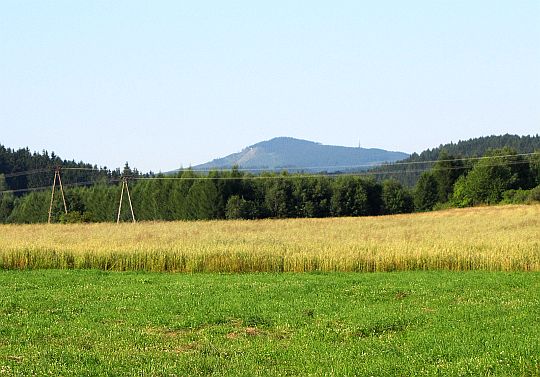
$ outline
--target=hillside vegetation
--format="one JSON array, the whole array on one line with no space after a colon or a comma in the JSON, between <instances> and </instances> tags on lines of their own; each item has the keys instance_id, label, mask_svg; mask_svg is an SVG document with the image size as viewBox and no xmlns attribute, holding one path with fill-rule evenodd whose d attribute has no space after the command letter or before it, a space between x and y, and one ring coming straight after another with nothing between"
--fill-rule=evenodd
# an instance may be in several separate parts
<instances>
[{"instance_id":1,"label":"hillside vegetation","mask_svg":"<svg viewBox=\"0 0 540 377\"><path fill-rule=\"evenodd\" d=\"M410 270L447 270L540 271L540 205L506 206L448 210L421 214L351 218L277 220L144 223L133 224L13 225L0 225L0 269L62 268L66 269L91 268L122 271L129 270L192 272L266 272L355 271L360 272Z\"/></svg>"}]
</instances>

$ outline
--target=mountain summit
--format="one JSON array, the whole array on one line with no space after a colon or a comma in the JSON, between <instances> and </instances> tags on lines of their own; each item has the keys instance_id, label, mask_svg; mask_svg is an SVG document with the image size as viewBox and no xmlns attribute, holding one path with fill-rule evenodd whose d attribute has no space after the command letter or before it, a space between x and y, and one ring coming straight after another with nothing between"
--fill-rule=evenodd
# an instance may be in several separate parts
<instances>
[{"instance_id":1,"label":"mountain summit","mask_svg":"<svg viewBox=\"0 0 540 377\"><path fill-rule=\"evenodd\" d=\"M192 167L196 170L229 169L236 165L241 169L266 170L281 170L315 172L333 172L355 168L361 169L387 162L392 162L406 158L409 154L370 148L371 149L325 145L319 143L288 137L278 137L273 139L255 144L246 148L240 152L199 165Z\"/></svg>"}]
</instances>

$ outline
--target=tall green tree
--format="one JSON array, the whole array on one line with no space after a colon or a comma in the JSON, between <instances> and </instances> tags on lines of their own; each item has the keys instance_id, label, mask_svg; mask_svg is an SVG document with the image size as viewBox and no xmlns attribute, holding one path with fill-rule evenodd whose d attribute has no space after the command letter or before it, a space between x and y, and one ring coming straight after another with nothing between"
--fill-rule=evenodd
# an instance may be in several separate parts
<instances>
[{"instance_id":1,"label":"tall green tree","mask_svg":"<svg viewBox=\"0 0 540 377\"><path fill-rule=\"evenodd\" d=\"M333 194L331 200L331 210L333 216L365 216L370 214L370 206L368 202L368 193L365 186L364 186L359 178L346 176L336 178L333 185Z\"/></svg>"},{"instance_id":2,"label":"tall green tree","mask_svg":"<svg viewBox=\"0 0 540 377\"><path fill-rule=\"evenodd\" d=\"M137 221L154 221L160 219L159 210L155 194L156 181L146 180L137 181L130 189L134 199L133 204Z\"/></svg>"},{"instance_id":3,"label":"tall green tree","mask_svg":"<svg viewBox=\"0 0 540 377\"><path fill-rule=\"evenodd\" d=\"M188 206L188 215L190 219L197 220L205 220L217 218L217 204L219 199L217 190L213 182L208 179L203 179L199 180L196 180L190 188L188 192L187 200Z\"/></svg>"},{"instance_id":4,"label":"tall green tree","mask_svg":"<svg viewBox=\"0 0 540 377\"><path fill-rule=\"evenodd\" d=\"M533 177L534 181L534 185L538 186L539 184L540 186L540 149L535 151L538 153L534 155L530 158L531 176Z\"/></svg>"},{"instance_id":5,"label":"tall green tree","mask_svg":"<svg viewBox=\"0 0 540 377\"><path fill-rule=\"evenodd\" d=\"M5 192L7 190L7 186L5 180L4 174L0 174L0 223L5 223L10 215L13 209L14 201L14 194Z\"/></svg>"},{"instance_id":6,"label":"tall green tree","mask_svg":"<svg viewBox=\"0 0 540 377\"><path fill-rule=\"evenodd\" d=\"M194 183L196 177L193 171L190 169L178 173L176 177L181 179L174 181L171 189L170 200L169 202L175 219L180 220L185 220L190 218L190 213L188 200L189 190Z\"/></svg>"},{"instance_id":7,"label":"tall green tree","mask_svg":"<svg viewBox=\"0 0 540 377\"><path fill-rule=\"evenodd\" d=\"M330 205L332 193L330 183L328 179L324 177L302 177L294 180L294 190L293 194L295 198L296 212L299 217L311 218L318 217L327 217L330 213Z\"/></svg>"},{"instance_id":8,"label":"tall green tree","mask_svg":"<svg viewBox=\"0 0 540 377\"><path fill-rule=\"evenodd\" d=\"M256 203L252 201L249 201L237 195L229 196L226 206L226 213L225 218L230 219L253 219L257 218L257 214Z\"/></svg>"},{"instance_id":9,"label":"tall green tree","mask_svg":"<svg viewBox=\"0 0 540 377\"><path fill-rule=\"evenodd\" d=\"M266 180L265 203L269 216L276 218L285 218L296 217L294 198L293 193L294 189L292 181L288 174L283 174L279 176L274 176L274 179L270 179Z\"/></svg>"},{"instance_id":10,"label":"tall green tree","mask_svg":"<svg viewBox=\"0 0 540 377\"><path fill-rule=\"evenodd\" d=\"M509 167L512 174L515 177L511 189L521 189L526 190L535 187L535 177L531 167L531 159L530 159L518 154L516 150L506 147L501 149L492 151L487 155L500 156L505 156L500 159L500 163Z\"/></svg>"},{"instance_id":11,"label":"tall green tree","mask_svg":"<svg viewBox=\"0 0 540 377\"><path fill-rule=\"evenodd\" d=\"M394 214L409 213L414 211L414 207L413 198L409 191L402 186L397 180L384 180L382 188L382 198L384 206L384 214Z\"/></svg>"},{"instance_id":12,"label":"tall green tree","mask_svg":"<svg viewBox=\"0 0 540 377\"><path fill-rule=\"evenodd\" d=\"M383 214L384 209L382 197L382 185L370 176L366 178L361 178L358 180L359 184L363 187L367 194L367 198L368 210L367 215L374 216Z\"/></svg>"},{"instance_id":13,"label":"tall green tree","mask_svg":"<svg viewBox=\"0 0 540 377\"><path fill-rule=\"evenodd\" d=\"M14 207L14 196L11 194L4 194L0 196L0 223L6 223L12 212Z\"/></svg>"},{"instance_id":14,"label":"tall green tree","mask_svg":"<svg viewBox=\"0 0 540 377\"><path fill-rule=\"evenodd\" d=\"M440 153L437 161L432 170L433 177L437 183L438 197L438 202L443 203L447 202L451 198L454 185L458 178L466 172L464 168L463 161L449 154L443 149Z\"/></svg>"},{"instance_id":15,"label":"tall green tree","mask_svg":"<svg viewBox=\"0 0 540 377\"><path fill-rule=\"evenodd\" d=\"M48 216L50 193L48 192L33 192L17 199L14 204L14 208L7 221L14 223L42 223L47 222ZM57 220L62 212L60 202L56 201L53 209L55 221Z\"/></svg>"},{"instance_id":16,"label":"tall green tree","mask_svg":"<svg viewBox=\"0 0 540 377\"><path fill-rule=\"evenodd\" d=\"M92 221L99 222L111 222L116 220L116 213L120 196L120 187L116 185L109 185L104 181L103 181L84 190L85 207L87 212L91 214Z\"/></svg>"},{"instance_id":17,"label":"tall green tree","mask_svg":"<svg viewBox=\"0 0 540 377\"><path fill-rule=\"evenodd\" d=\"M214 183L218 192L218 200L216 209L218 218L225 218L226 206L228 201L231 196L242 196L243 192L243 180L244 174L239 170L238 166L234 166L230 171L211 171L208 176L215 178Z\"/></svg>"},{"instance_id":18,"label":"tall green tree","mask_svg":"<svg viewBox=\"0 0 540 377\"><path fill-rule=\"evenodd\" d=\"M6 182L5 175L0 173L0 195L2 195L4 191L8 190L8 188Z\"/></svg>"},{"instance_id":19,"label":"tall green tree","mask_svg":"<svg viewBox=\"0 0 540 377\"><path fill-rule=\"evenodd\" d=\"M424 172L420 177L416 185L414 192L414 206L417 211L431 211L434 207L438 201L439 197L439 189L435 178L432 172Z\"/></svg>"}]
</instances>

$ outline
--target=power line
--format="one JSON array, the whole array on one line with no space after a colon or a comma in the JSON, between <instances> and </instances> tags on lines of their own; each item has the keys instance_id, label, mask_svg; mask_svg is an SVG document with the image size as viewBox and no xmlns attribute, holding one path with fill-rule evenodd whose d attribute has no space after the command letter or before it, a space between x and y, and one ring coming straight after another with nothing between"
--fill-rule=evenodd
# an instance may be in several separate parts
<instances>
[{"instance_id":1,"label":"power line","mask_svg":"<svg viewBox=\"0 0 540 377\"><path fill-rule=\"evenodd\" d=\"M169 181L182 180L186 181L203 180L224 180L228 181L235 180L270 180L293 179L319 178L324 177L328 178L373 176L384 175L401 175L419 173L433 170L438 171L465 170L471 168L466 166L460 166L456 167L432 168L426 168L413 170L375 171L369 171L353 173L338 173L332 174L328 173L312 174L271 175L247 175L236 177L214 177L204 176L182 177L129 177L130 180L146 181L157 180ZM8 190L0 191L0 193L20 193L34 191L39 191L51 188L49 186L42 186L42 187L12 190ZM484 165L490 167L526 164L529 161L509 161L496 164ZM89 181L83 182L70 183L63 185L66 187L73 187L97 184L104 182ZM120 182L121 178L111 178L103 183L109 183Z\"/></svg>"},{"instance_id":2,"label":"power line","mask_svg":"<svg viewBox=\"0 0 540 377\"><path fill-rule=\"evenodd\" d=\"M427 164L441 162L470 161L474 161L486 159L517 157L523 157L527 156L540 155L540 152L533 152L529 153L525 153L494 156L470 157L435 160L413 161L400 161L391 163L371 164L343 165L321 166L308 166L273 168L237 168L234 170L248 172L257 171L268 172L292 170L297 171L301 170L330 169L341 169L364 168L376 168L390 166L412 165L421 164ZM179 169L174 172L190 171L195 172L209 172L218 170L229 170L232 168L221 168L196 169L190 168Z\"/></svg>"},{"instance_id":3,"label":"power line","mask_svg":"<svg viewBox=\"0 0 540 377\"><path fill-rule=\"evenodd\" d=\"M459 158L449 159L434 160L422 161L398 162L394 163L390 163L382 166L406 165L409 164L417 164L430 163L443 162L466 161L470 161L501 158L518 157L523 157L527 156L540 155L540 152L532 152L530 153L510 154L506 155L494 156L470 157Z\"/></svg>"},{"instance_id":4,"label":"power line","mask_svg":"<svg viewBox=\"0 0 540 377\"><path fill-rule=\"evenodd\" d=\"M540 152L532 152L530 153L525 153L494 156L470 157L438 160L410 161L376 164L339 165L327 166L307 166L275 168L236 168L237 171L250 172L254 171L267 172L280 172L289 170L300 171L304 170L327 169L341 169L364 168L375 168L395 166L400 166L426 164L441 162L474 161L488 159L492 159L516 157L522 157L540 155ZM53 166L48 168L44 168L4 174L4 178L9 178L42 173L55 171ZM114 170L98 168L74 167L61 167L61 170L74 171L93 171L107 173L111 174ZM208 172L215 171L232 170L232 168L221 168L198 169L187 168L185 169L178 169L176 173L187 171L196 172Z\"/></svg>"},{"instance_id":5,"label":"power line","mask_svg":"<svg viewBox=\"0 0 540 377\"><path fill-rule=\"evenodd\" d=\"M4 174L5 179L6 178L10 178L14 177L30 175L42 173L47 172L49 172L53 170L49 168L42 168L44 169L40 169L25 171L12 173L8 174Z\"/></svg>"},{"instance_id":6,"label":"power line","mask_svg":"<svg viewBox=\"0 0 540 377\"><path fill-rule=\"evenodd\" d=\"M5 178L10 178L22 176L32 175L42 173L52 172L56 169L54 167L45 168L32 170L16 172L7 174L3 174ZM88 168L66 167L61 167L62 171L68 170L69 171L94 171L108 173L109 171L104 169Z\"/></svg>"},{"instance_id":7,"label":"power line","mask_svg":"<svg viewBox=\"0 0 540 377\"><path fill-rule=\"evenodd\" d=\"M251 180L249 179L258 180L287 179L294 179L315 178L324 177L333 178L351 176L359 177L364 176L393 175L417 173L421 173L427 171L465 170L471 168L466 166L458 166L454 167L434 168L427 168L412 170L377 171L368 171L353 173L335 173L303 174L299 173L288 175L251 175L235 177L216 177L204 176L182 177L133 177L132 180ZM530 163L527 161L509 161L496 164L484 165L487 167L491 167L525 164Z\"/></svg>"},{"instance_id":8,"label":"power line","mask_svg":"<svg viewBox=\"0 0 540 377\"><path fill-rule=\"evenodd\" d=\"M23 189L9 190L0 191L0 194L19 193L39 191L50 190L52 186L48 185L50 186L43 186ZM62 186L66 187L70 187L89 186L97 184L102 182L90 181L87 181L83 182L78 182L65 184ZM110 179L106 181L104 182L106 183L111 183L118 182L122 179Z\"/></svg>"},{"instance_id":9,"label":"power line","mask_svg":"<svg viewBox=\"0 0 540 377\"><path fill-rule=\"evenodd\" d=\"M37 191L48 190L52 187L48 186L40 186L42 187L38 187L22 189L8 190L0 191L0 195L1 194L20 193Z\"/></svg>"},{"instance_id":10,"label":"power line","mask_svg":"<svg viewBox=\"0 0 540 377\"><path fill-rule=\"evenodd\" d=\"M377 171L367 171L351 173L318 173L308 174L296 173L288 175L246 175L238 177L214 177L204 176L182 177L169 176L163 177L129 177L129 179L136 180L222 180L261 180L284 179L294 179L317 178L323 177L332 178L347 176L359 177L364 176L395 175L420 173L431 170L441 171L456 170L465 170L471 168L467 166L458 166L456 167L450 167L438 168L426 167L421 169L409 170ZM498 156L478 157L456 159L409 162L410 164L425 164L446 161L446 162L488 159L496 159L520 156L524 156L539 155L539 152ZM20 193L45 190L50 188L50 186L42 186L40 187L0 191L1 194L14 193ZM501 161L501 163L485 165L487 167L517 165L530 163L526 160L521 161ZM63 185L66 187L73 187L89 185L104 182L93 181L70 183ZM47 169L15 173L12 174L33 173L51 171ZM99 169L75 168L62 168L62 170L90 170L99 171ZM121 178L110 178L105 181L107 183L119 182ZM401 166L409 163L394 163L396 164L382 165L383 166ZM196 172L198 171L189 169L183 172Z\"/></svg>"},{"instance_id":11,"label":"power line","mask_svg":"<svg viewBox=\"0 0 540 377\"><path fill-rule=\"evenodd\" d=\"M108 172L108 170L106 169L96 168L92 168L74 167L63 167L60 169L64 170L79 171L95 171L104 172Z\"/></svg>"}]
</instances>

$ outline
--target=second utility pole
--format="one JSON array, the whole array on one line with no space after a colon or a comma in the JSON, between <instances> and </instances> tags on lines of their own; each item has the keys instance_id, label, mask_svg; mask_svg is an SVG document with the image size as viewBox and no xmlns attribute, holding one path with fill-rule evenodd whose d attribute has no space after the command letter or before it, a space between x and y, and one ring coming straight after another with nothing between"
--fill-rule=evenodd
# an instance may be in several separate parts
<instances>
[{"instance_id":1,"label":"second utility pole","mask_svg":"<svg viewBox=\"0 0 540 377\"><path fill-rule=\"evenodd\" d=\"M52 210L55 191L57 178L58 176L59 185L63 201L64 209L65 214L67 214L67 207L64 192L60 173L61 169L60 165L55 168L55 173L53 183L51 197L50 205L48 215L48 223L50 224L51 222Z\"/></svg>"},{"instance_id":2,"label":"second utility pole","mask_svg":"<svg viewBox=\"0 0 540 377\"><path fill-rule=\"evenodd\" d=\"M128 177L123 175L122 180L122 184L120 200L117 217L117 225L120 221L120 218L122 205L124 189L126 190L130 207L132 218L132 222L134 223L136 222L134 214L134 212L130 195L128 183Z\"/></svg>"}]
</instances>

